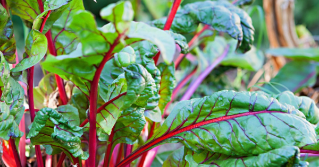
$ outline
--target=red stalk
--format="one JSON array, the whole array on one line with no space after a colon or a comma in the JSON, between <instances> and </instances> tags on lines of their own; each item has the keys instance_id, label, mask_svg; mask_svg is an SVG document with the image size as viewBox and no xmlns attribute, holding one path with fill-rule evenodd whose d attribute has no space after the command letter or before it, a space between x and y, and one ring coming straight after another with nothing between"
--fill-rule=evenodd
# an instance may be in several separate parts
<instances>
[{"instance_id":1,"label":"red stalk","mask_svg":"<svg viewBox=\"0 0 319 167\"><path fill-rule=\"evenodd\" d=\"M319 151L309 150L300 149L300 153L308 153L315 154L319 154Z\"/></svg>"},{"instance_id":2,"label":"red stalk","mask_svg":"<svg viewBox=\"0 0 319 167\"><path fill-rule=\"evenodd\" d=\"M146 154L142 154L144 155L140 158L139 163L137 167L143 167L144 165L144 163L148 154L148 152L144 153ZM150 130L147 140L148 140L153 136L156 125L156 124L157 123L153 122L150 128Z\"/></svg>"},{"instance_id":3,"label":"red stalk","mask_svg":"<svg viewBox=\"0 0 319 167\"><path fill-rule=\"evenodd\" d=\"M183 80L179 82L179 83L173 91L171 99L173 100L175 99L177 95L180 90L181 89L185 86L196 72L197 70L197 65L190 74L189 74L184 78L183 79Z\"/></svg>"},{"instance_id":4,"label":"red stalk","mask_svg":"<svg viewBox=\"0 0 319 167\"><path fill-rule=\"evenodd\" d=\"M118 164L123 158L123 153L124 145L125 144L121 143L119 149L117 156L116 163L114 164Z\"/></svg>"},{"instance_id":5,"label":"red stalk","mask_svg":"<svg viewBox=\"0 0 319 167\"><path fill-rule=\"evenodd\" d=\"M68 100L65 89L62 78L59 75L55 74L55 78L56 80L59 93L61 100L63 105L66 105L68 102ZM50 53L51 54L55 56L57 56L56 49L52 39L51 31L50 30L45 34L48 42L48 49Z\"/></svg>"},{"instance_id":6,"label":"red stalk","mask_svg":"<svg viewBox=\"0 0 319 167\"><path fill-rule=\"evenodd\" d=\"M129 163L143 154L148 150L154 146L164 141L165 140L170 138L180 133L184 132L189 131L198 127L213 123L219 122L227 120L245 116L260 114L265 113L283 113L285 112L273 111L259 111L257 112L250 112L233 115L228 116L224 116L217 118L200 122L192 124L180 129L175 129L169 132L164 135L154 139L138 149L131 154L117 165L117 167L121 167L124 166Z\"/></svg>"},{"instance_id":7,"label":"red stalk","mask_svg":"<svg viewBox=\"0 0 319 167\"><path fill-rule=\"evenodd\" d=\"M198 87L202 82L210 73L226 56L228 52L229 48L229 46L227 46L224 51L222 55L218 57L215 61L202 72L197 79L194 80L194 81L187 90L186 92L181 99L182 100L189 100Z\"/></svg>"},{"instance_id":8,"label":"red stalk","mask_svg":"<svg viewBox=\"0 0 319 167\"><path fill-rule=\"evenodd\" d=\"M177 12L179 5L180 7L181 0L174 0L174 2L171 10L169 15L167 19L164 27L163 30L169 30L173 22L175 16Z\"/></svg>"},{"instance_id":9,"label":"red stalk","mask_svg":"<svg viewBox=\"0 0 319 167\"><path fill-rule=\"evenodd\" d=\"M123 34L120 34L111 46L109 51L106 54L101 63L98 67L96 71L92 82L91 81L90 97L89 104L90 102L89 114L90 118L89 123L90 121L89 135L90 135L89 150L88 167L95 167L96 151L96 121L97 107L98 85L101 73L107 61L111 58L113 54L112 53L115 47L120 39L122 35Z\"/></svg>"},{"instance_id":10,"label":"red stalk","mask_svg":"<svg viewBox=\"0 0 319 167\"><path fill-rule=\"evenodd\" d=\"M15 142L14 139L13 139L10 137L9 141L11 149L12 149L13 153L13 154L15 161L17 167L21 167L21 163L18 152L16 148Z\"/></svg>"},{"instance_id":11,"label":"red stalk","mask_svg":"<svg viewBox=\"0 0 319 167\"><path fill-rule=\"evenodd\" d=\"M108 144L105 154L104 163L104 167L108 167L109 165L110 160L111 156L112 149L113 143L114 131L114 127L116 126L114 126L108 139ZM122 151L120 150L119 150L120 153ZM118 156L120 155L119 153ZM121 147L119 148L121 149Z\"/></svg>"},{"instance_id":12,"label":"red stalk","mask_svg":"<svg viewBox=\"0 0 319 167\"><path fill-rule=\"evenodd\" d=\"M163 30L169 30L172 24L177 11L179 6L180 6L181 0L174 0L174 2L172 6L172 8L168 17L164 26ZM153 56L153 59L155 63L155 65L157 64L160 54L160 52L158 52L154 58Z\"/></svg>"},{"instance_id":13,"label":"red stalk","mask_svg":"<svg viewBox=\"0 0 319 167\"><path fill-rule=\"evenodd\" d=\"M34 65L27 70L28 80L28 98L31 121L32 123L33 121L35 116L34 103L33 87L34 71ZM37 163L39 167L43 167L43 163L41 150L39 145L35 145L35 149L36 153ZM48 14L43 21L41 27L40 31L42 34L43 28L47 20L48 16L51 13L48 13ZM43 12L43 5L42 0L38 0L38 2L41 13Z\"/></svg>"},{"instance_id":14,"label":"red stalk","mask_svg":"<svg viewBox=\"0 0 319 167\"><path fill-rule=\"evenodd\" d=\"M45 26L45 22L46 22L51 12L50 9L44 19L43 24L42 23L39 31L42 33Z\"/></svg>"},{"instance_id":15,"label":"red stalk","mask_svg":"<svg viewBox=\"0 0 319 167\"><path fill-rule=\"evenodd\" d=\"M63 164L64 158L65 160L66 154L65 153L61 153L61 155L57 165L57 167L61 167Z\"/></svg>"},{"instance_id":16,"label":"red stalk","mask_svg":"<svg viewBox=\"0 0 319 167\"><path fill-rule=\"evenodd\" d=\"M199 40L199 36L206 30L210 28L210 26L209 25L205 25L201 31L195 34L195 35L188 44L188 45L190 49L193 47L194 43L198 42ZM184 58L187 55L185 54L180 54L176 60L175 61L175 68L176 70L179 66L181 62Z\"/></svg>"},{"instance_id":17,"label":"red stalk","mask_svg":"<svg viewBox=\"0 0 319 167\"><path fill-rule=\"evenodd\" d=\"M1 0L1 3L4 8L8 11L6 4L6 0Z\"/></svg>"}]
</instances>

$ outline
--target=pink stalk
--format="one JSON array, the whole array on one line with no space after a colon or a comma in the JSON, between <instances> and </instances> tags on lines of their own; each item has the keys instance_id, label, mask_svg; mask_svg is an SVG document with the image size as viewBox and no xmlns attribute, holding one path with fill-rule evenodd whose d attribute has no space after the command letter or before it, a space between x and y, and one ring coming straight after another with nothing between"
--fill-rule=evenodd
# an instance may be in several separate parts
<instances>
[{"instance_id":1,"label":"pink stalk","mask_svg":"<svg viewBox=\"0 0 319 167\"><path fill-rule=\"evenodd\" d=\"M52 165L52 155L47 155L46 158L45 163L45 167L51 167Z\"/></svg>"},{"instance_id":2,"label":"pink stalk","mask_svg":"<svg viewBox=\"0 0 319 167\"><path fill-rule=\"evenodd\" d=\"M202 72L197 79L195 79L193 83L190 86L184 95L181 99L182 100L189 100L198 87L202 82L211 72L227 55L229 48L229 46L227 46L224 51L222 55L218 57L215 61Z\"/></svg>"},{"instance_id":3,"label":"pink stalk","mask_svg":"<svg viewBox=\"0 0 319 167\"><path fill-rule=\"evenodd\" d=\"M111 155L113 143L114 131L114 129L115 125L112 130L108 140L108 144L106 149L104 161L104 167L108 167L109 165L112 154ZM119 150L120 153L122 151L120 150ZM120 148L121 149L121 145Z\"/></svg>"},{"instance_id":4,"label":"pink stalk","mask_svg":"<svg viewBox=\"0 0 319 167\"><path fill-rule=\"evenodd\" d=\"M158 146L154 148L149 151L148 151L147 155L145 159L144 166L142 167L151 167L152 163L154 159L157 154L158 150L159 150L160 146Z\"/></svg>"},{"instance_id":5,"label":"pink stalk","mask_svg":"<svg viewBox=\"0 0 319 167\"><path fill-rule=\"evenodd\" d=\"M19 130L23 132L24 133L22 137L20 139L19 143L19 147L20 153L19 153L21 161L22 166L26 166L26 160L25 151L26 151L25 149L26 143L25 122L25 115L23 114L22 118L19 125Z\"/></svg>"}]
</instances>

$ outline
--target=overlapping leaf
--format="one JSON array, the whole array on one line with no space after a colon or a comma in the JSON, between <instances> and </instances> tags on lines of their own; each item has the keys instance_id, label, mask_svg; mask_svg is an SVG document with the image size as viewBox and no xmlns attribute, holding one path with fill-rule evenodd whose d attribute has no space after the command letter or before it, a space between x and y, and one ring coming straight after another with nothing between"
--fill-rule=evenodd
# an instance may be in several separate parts
<instances>
[{"instance_id":1,"label":"overlapping leaf","mask_svg":"<svg viewBox=\"0 0 319 167\"><path fill-rule=\"evenodd\" d=\"M1 60L0 69L1 73L0 71L1 82L0 82L2 94L1 92L0 112L1 110L0 119L0 138L7 140L11 137L20 137L24 134L19 130L18 124L19 125L21 119L24 112L24 105L23 107L24 99L24 93L23 89L19 84L18 82L13 79L10 75L10 70L9 65L5 59L1 51L0 53Z\"/></svg>"},{"instance_id":2,"label":"overlapping leaf","mask_svg":"<svg viewBox=\"0 0 319 167\"><path fill-rule=\"evenodd\" d=\"M172 154L168 158L164 163L162 167L198 167L221 166L231 166L238 167L247 166L251 167L268 166L307 166L305 162L300 160L299 152L300 152L299 148L294 146L284 146L284 147L272 150L268 152L253 156L245 157L234 157L227 155L223 155L223 154L204 151L202 150L198 153L192 151L183 147L177 150Z\"/></svg>"},{"instance_id":3,"label":"overlapping leaf","mask_svg":"<svg viewBox=\"0 0 319 167\"><path fill-rule=\"evenodd\" d=\"M308 60L319 61L319 49L317 48L299 49L301 48L273 48L275 49L271 49L267 50L267 54L271 54L273 56L282 56L293 59L300 60Z\"/></svg>"},{"instance_id":4,"label":"overlapping leaf","mask_svg":"<svg viewBox=\"0 0 319 167\"><path fill-rule=\"evenodd\" d=\"M43 144L52 146L52 150L51 154L56 154L62 151L71 158L71 155L75 157L79 157L82 159L88 159L88 154L82 150L80 137L82 136L83 132L83 128L79 127L79 117L77 109L69 105L65 106L61 106L56 109L44 108L38 111L35 117L34 121L31 125L29 133L27 138L31 138L32 144L39 145Z\"/></svg>"},{"instance_id":5,"label":"overlapping leaf","mask_svg":"<svg viewBox=\"0 0 319 167\"><path fill-rule=\"evenodd\" d=\"M5 58L8 63L15 63L15 58L16 42L13 36L13 24L11 20L10 16L7 12L5 8L0 4L0 34L1 38L0 39L0 50L3 54Z\"/></svg>"},{"instance_id":6,"label":"overlapping leaf","mask_svg":"<svg viewBox=\"0 0 319 167\"><path fill-rule=\"evenodd\" d=\"M254 39L254 30L251 19L248 14L241 9L236 7L229 2L221 1L216 2L208 1L203 2L197 2L186 5L181 9L177 13L175 17L171 28L174 32L183 33L190 33L195 31L199 23L207 24L213 27L216 31L229 33L228 34L232 37L242 43L240 47L241 50L246 51L250 50L252 43ZM153 22L154 25L158 27L163 27L166 19L161 19Z\"/></svg>"},{"instance_id":7,"label":"overlapping leaf","mask_svg":"<svg viewBox=\"0 0 319 167\"><path fill-rule=\"evenodd\" d=\"M289 90L293 92L297 92L303 88L306 87L314 85L316 81L316 64L312 62L302 61L291 61L281 68L280 70L275 77L271 79L269 84L265 84L263 87L268 90L268 91L277 93Z\"/></svg>"},{"instance_id":8,"label":"overlapping leaf","mask_svg":"<svg viewBox=\"0 0 319 167\"><path fill-rule=\"evenodd\" d=\"M35 108L40 109L46 107L44 106L48 106L47 104L49 100L49 97L52 92L56 90L57 86L55 79L54 74L51 73L46 75L40 81L38 86L34 88L34 96L35 104L34 102Z\"/></svg>"},{"instance_id":9,"label":"overlapping leaf","mask_svg":"<svg viewBox=\"0 0 319 167\"><path fill-rule=\"evenodd\" d=\"M47 40L45 36L43 34L36 30L31 30L26 40L26 44L24 56L24 59L21 60L12 71L13 72L17 72L22 71L31 67L40 62L45 55L47 50Z\"/></svg>"},{"instance_id":10,"label":"overlapping leaf","mask_svg":"<svg viewBox=\"0 0 319 167\"><path fill-rule=\"evenodd\" d=\"M174 142L178 141L194 151L203 150L234 156L249 156L261 154L285 146L294 146L301 147L310 144L317 143L315 130L312 124L307 121L305 116L301 111L290 105L268 96L263 93L252 92L219 91L208 97L181 102L177 104L169 116L160 128L155 132L154 137L150 139L146 145L149 148L161 142ZM318 109L314 107L309 110Z\"/></svg>"},{"instance_id":11,"label":"overlapping leaf","mask_svg":"<svg viewBox=\"0 0 319 167\"><path fill-rule=\"evenodd\" d=\"M17 15L17 16L21 17L21 19L25 20L30 24L32 24L36 17L40 14L41 14L39 6L39 4L34 2L33 0L22 0L24 1L18 0L9 0L7 2L11 11L13 15ZM45 0L42 0L42 2L45 2Z\"/></svg>"}]
</instances>

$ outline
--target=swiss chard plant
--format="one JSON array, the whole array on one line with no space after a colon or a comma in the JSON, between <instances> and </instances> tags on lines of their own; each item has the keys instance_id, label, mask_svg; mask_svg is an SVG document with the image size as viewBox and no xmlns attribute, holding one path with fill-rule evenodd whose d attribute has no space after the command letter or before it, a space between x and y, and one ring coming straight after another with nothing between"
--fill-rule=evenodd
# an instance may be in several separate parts
<instances>
[{"instance_id":1,"label":"swiss chard plant","mask_svg":"<svg viewBox=\"0 0 319 167\"><path fill-rule=\"evenodd\" d=\"M295 89L276 93L257 91L245 91L223 90L226 86L215 86L229 81L214 76L220 76L230 69L238 69L236 83L228 86L240 90L242 71L250 72L259 70L264 65L264 55L259 49L253 46L255 30L250 17L242 7L251 4L252 0L236 0L230 3L226 0L195 2L180 7L181 0L175 0L167 17L159 18L146 22L136 21L137 9L131 1L121 1L109 5L100 10L100 16L108 23L102 26L98 26L94 15L84 9L82 0L2 0L0 7L0 82L1 90L0 113L0 135L2 146L1 164L9 166L26 166L26 147L35 151L35 156L28 152L28 158L37 159L32 165L40 167L70 165L93 167L97 166L124 167L130 166L151 167L161 145L168 143L179 143L181 147L173 152L162 161L160 165L174 167L187 166L191 167L202 166L305 166L309 164L300 158L300 153L319 154L318 134L319 110L313 100L307 97L294 95ZM26 31L23 58L18 60L12 22L12 15L18 16L23 20ZM40 83L34 83L34 67L37 63L41 65L44 75ZM291 53L291 58L300 58L310 60L318 60L316 56L300 56ZM31 124L26 128L24 115L30 114ZM215 82L206 81L213 76ZM185 36L192 38L189 42Z\"/></svg>"}]
</instances>

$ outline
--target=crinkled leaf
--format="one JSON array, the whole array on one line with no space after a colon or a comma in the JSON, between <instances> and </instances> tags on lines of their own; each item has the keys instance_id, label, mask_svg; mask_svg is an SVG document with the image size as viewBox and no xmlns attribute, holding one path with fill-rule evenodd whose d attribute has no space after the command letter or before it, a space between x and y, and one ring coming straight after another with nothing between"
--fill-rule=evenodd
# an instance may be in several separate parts
<instances>
[{"instance_id":1,"label":"crinkled leaf","mask_svg":"<svg viewBox=\"0 0 319 167\"><path fill-rule=\"evenodd\" d=\"M162 113L164 112L164 108L166 107L167 103L171 101L171 99L172 93L175 87L175 75L174 77L175 71L175 66L173 62L171 65L167 65L163 63L161 63L157 66L161 73L161 77L159 93L160 96L159 105L158 105Z\"/></svg>"},{"instance_id":2,"label":"crinkled leaf","mask_svg":"<svg viewBox=\"0 0 319 167\"><path fill-rule=\"evenodd\" d=\"M44 25L42 34L43 33L44 35L60 17L63 13L69 6L68 3L72 0L49 0L51 1L46 1L44 4L44 12L43 12L37 16L33 23L33 27L31 28L38 30L40 29L45 18L46 20L45 25ZM46 17L48 14L50 10L50 15L47 17Z\"/></svg>"},{"instance_id":3,"label":"crinkled leaf","mask_svg":"<svg viewBox=\"0 0 319 167\"><path fill-rule=\"evenodd\" d=\"M76 49L79 42L79 40L75 33L74 33L67 27L67 23L72 21L73 17L78 10L83 10L84 8L82 0L72 0L69 4L67 9L66 10L53 25L51 29L53 41L55 45L57 55L62 55L69 54L74 50Z\"/></svg>"},{"instance_id":4,"label":"crinkled leaf","mask_svg":"<svg viewBox=\"0 0 319 167\"><path fill-rule=\"evenodd\" d=\"M31 67L40 62L46 53L47 49L47 40L45 36L43 34L36 30L31 30L26 40L25 54L25 58L20 61L16 66L16 67L12 69L12 72L15 72L22 71Z\"/></svg>"},{"instance_id":5,"label":"crinkled leaf","mask_svg":"<svg viewBox=\"0 0 319 167\"><path fill-rule=\"evenodd\" d=\"M0 39L0 50L3 54L5 58L8 63L15 63L15 58L16 42L13 36L13 24L11 20L10 16L7 12L5 8L0 4L0 34L1 38Z\"/></svg>"},{"instance_id":6,"label":"crinkled leaf","mask_svg":"<svg viewBox=\"0 0 319 167\"><path fill-rule=\"evenodd\" d=\"M300 151L298 147L292 146L285 146L280 148L272 150L268 152L253 156L243 157L234 157L227 155L205 151L201 151L197 153L187 149L183 147L177 150L172 154L168 158L164 163L163 167L198 167L221 166L228 166L241 167L247 166L251 167L268 166L290 166L288 167L297 166L302 166L306 165L306 162L300 160Z\"/></svg>"},{"instance_id":7,"label":"crinkled leaf","mask_svg":"<svg viewBox=\"0 0 319 167\"><path fill-rule=\"evenodd\" d=\"M190 33L195 31L199 23L207 24L213 27L216 31L228 33L232 37L242 43L240 49L246 51L250 50L250 48L254 39L253 34L254 34L254 30L251 19L247 13L241 9L236 7L230 3L222 1L215 2L209 1L202 2L197 2L185 5L183 8L178 11L175 17L171 28L174 32L183 33ZM163 27L167 19L160 19L152 22L156 27Z\"/></svg>"},{"instance_id":8,"label":"crinkled leaf","mask_svg":"<svg viewBox=\"0 0 319 167\"><path fill-rule=\"evenodd\" d=\"M53 153L58 153L62 151L71 158L71 154L75 157L80 157L83 159L88 159L88 154L82 150L80 137L82 136L83 132L83 128L76 126L79 122L79 118L77 109L69 105L70 106L60 106L57 110L48 108L44 108L38 111L36 115L33 123L31 124L29 133L27 137L31 139L32 144L37 145L45 144L47 145L51 145L52 149L53 149Z\"/></svg>"},{"instance_id":9,"label":"crinkled leaf","mask_svg":"<svg viewBox=\"0 0 319 167\"><path fill-rule=\"evenodd\" d=\"M319 61L319 49L317 48L309 48L305 49L297 48L273 48L275 49L271 49L267 50L267 54L269 54L273 56L282 56L293 59L300 60L308 60Z\"/></svg>"},{"instance_id":10,"label":"crinkled leaf","mask_svg":"<svg viewBox=\"0 0 319 167\"><path fill-rule=\"evenodd\" d=\"M282 92L288 90L292 91L293 92L297 92L303 88L306 87L314 85L316 81L316 64L312 62L302 61L292 61L288 63L283 67L282 67L275 77L271 79L269 84L265 84L263 87L269 91L276 93Z\"/></svg>"},{"instance_id":11,"label":"crinkled leaf","mask_svg":"<svg viewBox=\"0 0 319 167\"><path fill-rule=\"evenodd\" d=\"M18 126L23 115L24 111L24 105L23 107L24 99L24 93L23 89L19 84L18 82L13 79L10 75L10 70L9 65L5 59L1 51L0 53L1 61L0 68L1 86L2 94L1 92L0 111L1 111L0 118L0 138L7 140L11 137L20 137L24 134L20 131Z\"/></svg>"},{"instance_id":12,"label":"crinkled leaf","mask_svg":"<svg viewBox=\"0 0 319 167\"><path fill-rule=\"evenodd\" d=\"M265 153L271 150L280 148L284 146L294 146L301 147L310 144L317 143L314 126L308 122L302 112L290 105L279 101L260 92L247 92L219 91L210 96L198 99L195 99L178 103L160 128L155 132L153 137L147 142L148 148L156 145L160 142L180 142L186 147L195 151L204 150L234 156L250 156Z\"/></svg>"}]
</instances>

